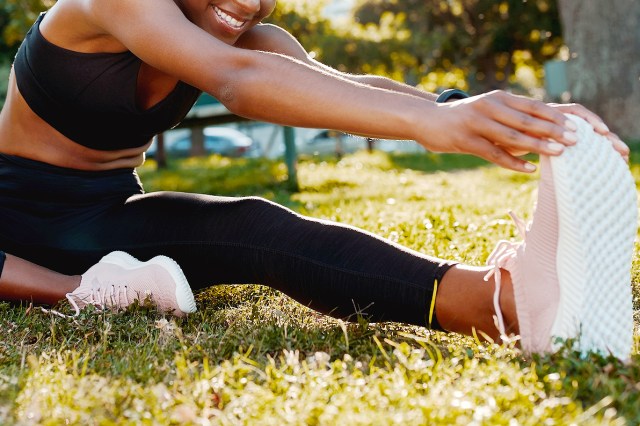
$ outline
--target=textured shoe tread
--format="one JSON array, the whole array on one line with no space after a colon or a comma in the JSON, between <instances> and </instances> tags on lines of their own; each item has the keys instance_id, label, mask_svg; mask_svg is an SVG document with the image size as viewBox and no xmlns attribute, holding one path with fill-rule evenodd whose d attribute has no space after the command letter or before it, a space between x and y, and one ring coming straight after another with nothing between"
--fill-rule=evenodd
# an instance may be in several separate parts
<instances>
[{"instance_id":1,"label":"textured shoe tread","mask_svg":"<svg viewBox=\"0 0 640 426\"><path fill-rule=\"evenodd\" d=\"M577 337L577 349L584 353L594 351L606 355L610 353L622 359L629 357L633 342L633 313L631 287L631 265L637 229L637 197L635 183L627 165L608 139L595 133L590 125L580 118L569 115L578 126L579 144L566 148L564 154L551 158L559 217L559 235L557 264L561 293L557 317L551 334L560 337Z\"/></svg>"}]
</instances>

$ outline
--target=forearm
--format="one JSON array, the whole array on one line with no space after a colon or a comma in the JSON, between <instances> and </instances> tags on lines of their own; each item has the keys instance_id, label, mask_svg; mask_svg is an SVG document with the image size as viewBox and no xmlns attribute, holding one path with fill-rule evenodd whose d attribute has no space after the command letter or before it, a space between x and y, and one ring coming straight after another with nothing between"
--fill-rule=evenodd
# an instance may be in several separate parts
<instances>
[{"instance_id":1,"label":"forearm","mask_svg":"<svg viewBox=\"0 0 640 426\"><path fill-rule=\"evenodd\" d=\"M410 85L396 81L386 77L368 74L350 74L341 72L322 63L314 60L310 58L306 58L306 62L315 67L334 75L345 78L352 81L374 87L412 95L431 101L435 101L438 95L424 91Z\"/></svg>"},{"instance_id":2,"label":"forearm","mask_svg":"<svg viewBox=\"0 0 640 426\"><path fill-rule=\"evenodd\" d=\"M310 65L314 66L331 74L339 76L355 82L370 86L412 95L431 101L435 101L438 95L424 91L410 85L396 81L386 77L368 74L350 74L341 72L322 63L309 58L306 58Z\"/></svg>"},{"instance_id":3,"label":"forearm","mask_svg":"<svg viewBox=\"0 0 640 426\"><path fill-rule=\"evenodd\" d=\"M394 139L415 139L414 129L419 117L423 119L436 107L433 102L413 94L385 89L361 83L333 74L282 55L259 52L259 58L239 69L218 97L231 111L248 118L297 127L328 128L356 134Z\"/></svg>"},{"instance_id":4,"label":"forearm","mask_svg":"<svg viewBox=\"0 0 640 426\"><path fill-rule=\"evenodd\" d=\"M427 100L435 102L437 95L429 92L424 91L409 85L385 77L372 75L349 75L349 78L356 82L359 82L371 86L403 93L409 94L420 97Z\"/></svg>"}]
</instances>

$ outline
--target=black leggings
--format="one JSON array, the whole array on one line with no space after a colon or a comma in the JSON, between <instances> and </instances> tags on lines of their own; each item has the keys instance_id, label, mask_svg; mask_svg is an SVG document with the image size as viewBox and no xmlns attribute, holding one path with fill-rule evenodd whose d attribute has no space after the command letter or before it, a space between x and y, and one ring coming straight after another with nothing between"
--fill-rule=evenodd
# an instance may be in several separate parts
<instances>
[{"instance_id":1,"label":"black leggings","mask_svg":"<svg viewBox=\"0 0 640 426\"><path fill-rule=\"evenodd\" d=\"M216 284L263 284L281 291L308 307L332 316L354 321L357 313L374 322L395 321L441 329L436 318L428 325L429 308L432 300L435 280L439 280L453 263L426 256L354 227L305 217L272 202L256 197L235 198L175 192L159 192L144 194L135 170L123 169L104 172L88 172L62 168L14 156L0 155L0 246L7 252L66 274L81 274L104 255L114 250L124 250L143 261L161 253L179 262L194 291Z\"/></svg>"}]
</instances>

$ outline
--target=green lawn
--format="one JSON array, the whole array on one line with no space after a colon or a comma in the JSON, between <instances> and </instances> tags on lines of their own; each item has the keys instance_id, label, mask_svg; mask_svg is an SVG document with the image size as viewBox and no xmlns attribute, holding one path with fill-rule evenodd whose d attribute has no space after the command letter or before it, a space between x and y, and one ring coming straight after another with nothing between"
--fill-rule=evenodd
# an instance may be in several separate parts
<instances>
[{"instance_id":1,"label":"green lawn","mask_svg":"<svg viewBox=\"0 0 640 426\"><path fill-rule=\"evenodd\" d=\"M315 313L275 291L258 285L242 286L227 285L213 288L197 295L199 311L185 319L166 318L148 307L137 306L122 314L84 312L75 320L64 319L31 307L0 303L0 424L155 424L263 424L267 425L508 424L640 424L640 331L636 337L636 353L630 366L596 355L581 358L567 349L551 356L527 358L512 347L477 342L473 339L400 324L347 324ZM266 160L191 159L158 173L152 162L139 170L148 192L163 189L234 195L262 195L304 214L356 225L422 252L478 265L482 264L499 239L518 237L506 211L512 209L522 217L530 218L537 178L503 170L471 157L435 155L390 156L386 154L361 152L341 159L302 160L299 165L300 192L288 192L284 165ZM636 255L633 267L633 279L638 309L640 263ZM633 174L640 180L640 166L633 164ZM57 308L70 313L66 305Z\"/></svg>"}]
</instances>

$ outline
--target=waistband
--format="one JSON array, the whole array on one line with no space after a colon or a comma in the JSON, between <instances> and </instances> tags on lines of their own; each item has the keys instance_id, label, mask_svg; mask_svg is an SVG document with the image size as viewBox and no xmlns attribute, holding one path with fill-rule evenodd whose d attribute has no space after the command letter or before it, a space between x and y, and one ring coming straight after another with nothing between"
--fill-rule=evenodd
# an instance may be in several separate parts
<instances>
[{"instance_id":1,"label":"waistband","mask_svg":"<svg viewBox=\"0 0 640 426\"><path fill-rule=\"evenodd\" d=\"M61 167L22 157L4 154L0 154L0 197L10 195L27 199L34 198L41 200L52 199L58 201L67 198L76 200L81 198L87 201L99 200L107 197L128 196L144 192L143 188L135 169L118 169L103 171L87 171Z\"/></svg>"}]
</instances>

